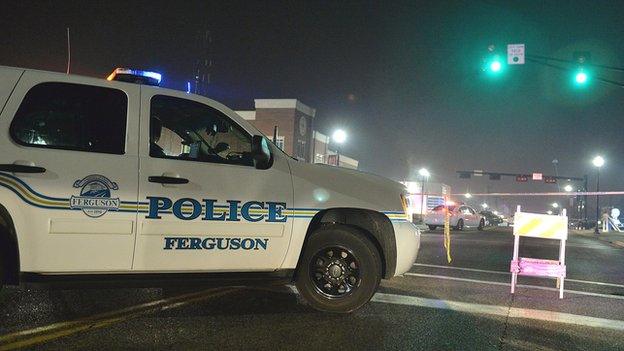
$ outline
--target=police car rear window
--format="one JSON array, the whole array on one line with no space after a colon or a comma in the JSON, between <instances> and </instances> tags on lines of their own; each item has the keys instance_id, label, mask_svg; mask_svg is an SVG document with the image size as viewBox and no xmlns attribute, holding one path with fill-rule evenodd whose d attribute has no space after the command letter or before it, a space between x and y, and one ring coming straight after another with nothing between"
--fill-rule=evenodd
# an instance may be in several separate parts
<instances>
[{"instance_id":1,"label":"police car rear window","mask_svg":"<svg viewBox=\"0 0 624 351\"><path fill-rule=\"evenodd\" d=\"M40 83L29 90L21 104L12 122L10 130L12 138L19 144L28 146L114 154L123 154L125 150L125 142L128 98L126 94L120 90L79 84L59 83Z\"/></svg>"}]
</instances>

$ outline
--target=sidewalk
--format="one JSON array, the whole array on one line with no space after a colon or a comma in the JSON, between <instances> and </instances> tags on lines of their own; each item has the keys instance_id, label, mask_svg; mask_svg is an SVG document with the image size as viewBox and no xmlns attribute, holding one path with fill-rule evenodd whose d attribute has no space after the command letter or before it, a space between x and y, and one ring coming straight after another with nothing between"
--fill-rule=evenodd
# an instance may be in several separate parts
<instances>
[{"instance_id":1,"label":"sidewalk","mask_svg":"<svg viewBox=\"0 0 624 351\"><path fill-rule=\"evenodd\" d=\"M611 231L607 233L601 233L598 235L594 234L594 230L592 229L590 230L570 230L570 235L578 235L595 238L609 243L614 246L624 248L624 233Z\"/></svg>"}]
</instances>

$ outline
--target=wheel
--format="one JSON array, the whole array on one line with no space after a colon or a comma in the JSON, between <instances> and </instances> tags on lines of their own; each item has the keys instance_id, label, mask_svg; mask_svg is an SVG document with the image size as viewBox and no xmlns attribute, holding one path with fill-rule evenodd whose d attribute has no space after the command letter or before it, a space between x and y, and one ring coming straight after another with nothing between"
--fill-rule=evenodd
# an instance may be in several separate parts
<instances>
[{"instance_id":1,"label":"wheel","mask_svg":"<svg viewBox=\"0 0 624 351\"><path fill-rule=\"evenodd\" d=\"M477 229L479 230L483 230L485 226L485 222L484 219L481 219L480 221Z\"/></svg>"},{"instance_id":2,"label":"wheel","mask_svg":"<svg viewBox=\"0 0 624 351\"><path fill-rule=\"evenodd\" d=\"M428 226L430 230L434 230L438 227L435 225L428 225Z\"/></svg>"},{"instance_id":3,"label":"wheel","mask_svg":"<svg viewBox=\"0 0 624 351\"><path fill-rule=\"evenodd\" d=\"M464 223L463 219L459 219L456 226L452 228L455 230L462 231L464 228Z\"/></svg>"},{"instance_id":4,"label":"wheel","mask_svg":"<svg viewBox=\"0 0 624 351\"><path fill-rule=\"evenodd\" d=\"M377 289L381 280L382 268L380 253L372 242L367 238L366 234L355 228L344 225L336 224L322 227L312 233L308 240L296 274L296 287L303 298L314 308L321 311L341 313L351 312L359 308L369 301Z\"/></svg>"}]
</instances>

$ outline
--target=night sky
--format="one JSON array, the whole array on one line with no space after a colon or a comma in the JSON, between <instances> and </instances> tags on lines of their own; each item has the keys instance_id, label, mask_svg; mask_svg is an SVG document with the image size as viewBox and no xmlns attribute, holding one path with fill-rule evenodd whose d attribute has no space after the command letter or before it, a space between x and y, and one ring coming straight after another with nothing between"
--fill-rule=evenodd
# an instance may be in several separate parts
<instances>
[{"instance_id":1,"label":"night sky","mask_svg":"<svg viewBox=\"0 0 624 351\"><path fill-rule=\"evenodd\" d=\"M595 171L590 163L593 156L601 153L607 160L601 174L601 190L624 190L624 132L622 120L624 89L592 81L583 90L572 86L572 74L530 62L523 66L507 67L499 78L488 77L479 69L491 43L504 54L507 43L525 43L528 53L572 60L573 51L590 51L593 63L624 67L624 3L620 1L521 1L352 2L348 1L241 1L144 1L1 1L0 15L0 64L64 72L66 61L66 26L72 29L72 73L104 78L114 67L125 66L161 71L167 87L183 90L198 56L196 34L207 29L212 32L214 64L209 96L235 109L253 109L253 98L296 98L317 109L316 128L325 134L340 126L350 133L343 152L360 160L361 169L401 180L413 178L420 167L430 168L432 179L452 185L454 192L515 191L557 191L557 185L517 184L512 180L458 179L454 171L466 169L526 173L537 171L553 175L552 159L558 159L559 174L573 176L590 175L590 191L595 188ZM509 207L521 202L536 210L544 210L553 199L498 199ZM624 82L624 73L599 71L599 76ZM624 207L624 198L612 197L603 201Z\"/></svg>"}]
</instances>

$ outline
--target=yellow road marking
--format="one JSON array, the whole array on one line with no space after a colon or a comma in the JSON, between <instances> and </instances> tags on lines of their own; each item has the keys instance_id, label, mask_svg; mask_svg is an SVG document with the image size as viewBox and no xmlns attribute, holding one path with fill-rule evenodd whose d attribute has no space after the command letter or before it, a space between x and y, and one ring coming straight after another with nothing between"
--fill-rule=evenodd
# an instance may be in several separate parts
<instances>
[{"instance_id":1,"label":"yellow road marking","mask_svg":"<svg viewBox=\"0 0 624 351\"><path fill-rule=\"evenodd\" d=\"M35 345L47 342L84 331L103 327L117 323L146 314L154 312L183 306L193 302L199 301L233 292L238 289L227 289L223 290L215 289L210 289L197 293L184 294L171 298L158 300L139 305L133 306L123 309L91 316L71 321L55 323L50 325L17 332L12 333L0 336L0 351L11 350Z\"/></svg>"}]
</instances>

